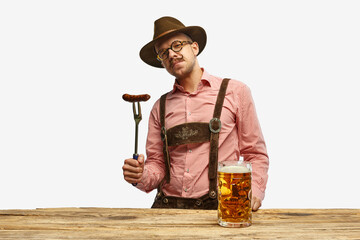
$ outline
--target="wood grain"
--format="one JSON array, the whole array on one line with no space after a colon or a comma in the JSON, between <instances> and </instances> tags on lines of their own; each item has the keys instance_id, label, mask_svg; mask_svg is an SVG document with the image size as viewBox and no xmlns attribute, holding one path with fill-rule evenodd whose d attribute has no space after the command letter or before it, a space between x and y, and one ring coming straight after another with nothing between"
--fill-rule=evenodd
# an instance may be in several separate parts
<instances>
[{"instance_id":1,"label":"wood grain","mask_svg":"<svg viewBox=\"0 0 360 240\"><path fill-rule=\"evenodd\" d=\"M100 208L57 208L53 209L19 210L0 210L0 239L49 239L156 239L360 239L360 209L263 209L253 213L253 225L247 228L222 228L217 223L217 213L213 210L188 210L166 209L122 209Z\"/></svg>"}]
</instances>

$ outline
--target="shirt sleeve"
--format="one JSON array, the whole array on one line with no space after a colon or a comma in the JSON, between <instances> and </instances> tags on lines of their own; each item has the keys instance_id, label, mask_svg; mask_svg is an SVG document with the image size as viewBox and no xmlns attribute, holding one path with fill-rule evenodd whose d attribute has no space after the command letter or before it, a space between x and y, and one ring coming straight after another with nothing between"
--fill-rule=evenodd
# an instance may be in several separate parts
<instances>
[{"instance_id":1,"label":"shirt sleeve","mask_svg":"<svg viewBox=\"0 0 360 240\"><path fill-rule=\"evenodd\" d=\"M244 157L244 161L250 162L252 166L252 195L262 200L264 199L266 186L268 178L268 173L269 161L266 146L256 112L255 105L249 87L244 85L239 88L240 92L237 94L239 98L239 104L237 114L237 120L240 154Z\"/></svg>"},{"instance_id":2,"label":"shirt sleeve","mask_svg":"<svg viewBox=\"0 0 360 240\"><path fill-rule=\"evenodd\" d=\"M146 145L146 150L147 158L145 162L143 175L141 181L137 184L137 188L148 193L157 187L165 176L165 166L163 158L163 152L162 147L163 145L160 134L161 127L159 117L159 99L154 105L151 111L149 119L148 129L148 133Z\"/></svg>"}]
</instances>

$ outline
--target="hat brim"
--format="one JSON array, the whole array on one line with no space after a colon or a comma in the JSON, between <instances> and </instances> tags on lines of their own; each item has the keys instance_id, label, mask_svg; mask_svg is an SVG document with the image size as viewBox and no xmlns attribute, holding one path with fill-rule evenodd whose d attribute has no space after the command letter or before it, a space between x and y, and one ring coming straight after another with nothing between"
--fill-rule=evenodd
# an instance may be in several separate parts
<instances>
[{"instance_id":1,"label":"hat brim","mask_svg":"<svg viewBox=\"0 0 360 240\"><path fill-rule=\"evenodd\" d=\"M201 27L197 26L188 26L190 27L186 27L176 30L172 31L160 37L153 40L147 44L141 49L139 54L141 59L146 63L152 66L160 68L163 68L161 62L157 60L157 54L155 50L155 44L156 42L176 33L183 33L187 35L191 38L193 42L197 42L199 46L199 51L198 55L201 53L205 46L206 45L207 37L205 30Z\"/></svg>"}]
</instances>

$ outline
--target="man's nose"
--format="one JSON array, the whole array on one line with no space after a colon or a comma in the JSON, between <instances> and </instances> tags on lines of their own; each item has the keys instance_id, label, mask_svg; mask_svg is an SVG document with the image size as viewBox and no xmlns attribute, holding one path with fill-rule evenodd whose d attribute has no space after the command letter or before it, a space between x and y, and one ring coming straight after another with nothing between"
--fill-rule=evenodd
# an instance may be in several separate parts
<instances>
[{"instance_id":1,"label":"man's nose","mask_svg":"<svg viewBox=\"0 0 360 240\"><path fill-rule=\"evenodd\" d=\"M178 56L178 52L173 51L175 50L169 49L168 54L168 58L170 59L175 57Z\"/></svg>"}]
</instances>

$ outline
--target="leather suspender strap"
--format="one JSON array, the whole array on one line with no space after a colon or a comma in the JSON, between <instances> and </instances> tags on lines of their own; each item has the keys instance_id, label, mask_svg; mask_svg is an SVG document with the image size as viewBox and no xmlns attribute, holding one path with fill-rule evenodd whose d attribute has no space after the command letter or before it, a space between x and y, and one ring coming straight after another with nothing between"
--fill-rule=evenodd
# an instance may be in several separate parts
<instances>
[{"instance_id":1,"label":"leather suspender strap","mask_svg":"<svg viewBox=\"0 0 360 240\"><path fill-rule=\"evenodd\" d=\"M228 83L230 79L229 78L224 78L220 87L216 102L215 109L214 108L213 118L217 118L220 119L221 114L224 100Z\"/></svg>"},{"instance_id":2,"label":"leather suspender strap","mask_svg":"<svg viewBox=\"0 0 360 240\"><path fill-rule=\"evenodd\" d=\"M166 93L162 95L160 99L160 121L161 127L165 127L165 105L167 93Z\"/></svg>"},{"instance_id":3,"label":"leather suspender strap","mask_svg":"<svg viewBox=\"0 0 360 240\"><path fill-rule=\"evenodd\" d=\"M211 132L210 139L210 143L209 166L209 178L210 182L209 189L209 194L210 198L216 198L217 176L218 155L219 133L221 129L221 123L220 118L227 87L230 79L225 78L227 79L223 79L217 98L214 111L213 116L209 123L209 127Z\"/></svg>"},{"instance_id":4,"label":"leather suspender strap","mask_svg":"<svg viewBox=\"0 0 360 240\"><path fill-rule=\"evenodd\" d=\"M168 148L168 143L167 134L165 126L165 111L166 95L168 94L163 94L160 99L160 114L161 134L161 138L163 142L163 152L165 164L165 180L168 184L170 181L170 158Z\"/></svg>"}]
</instances>

